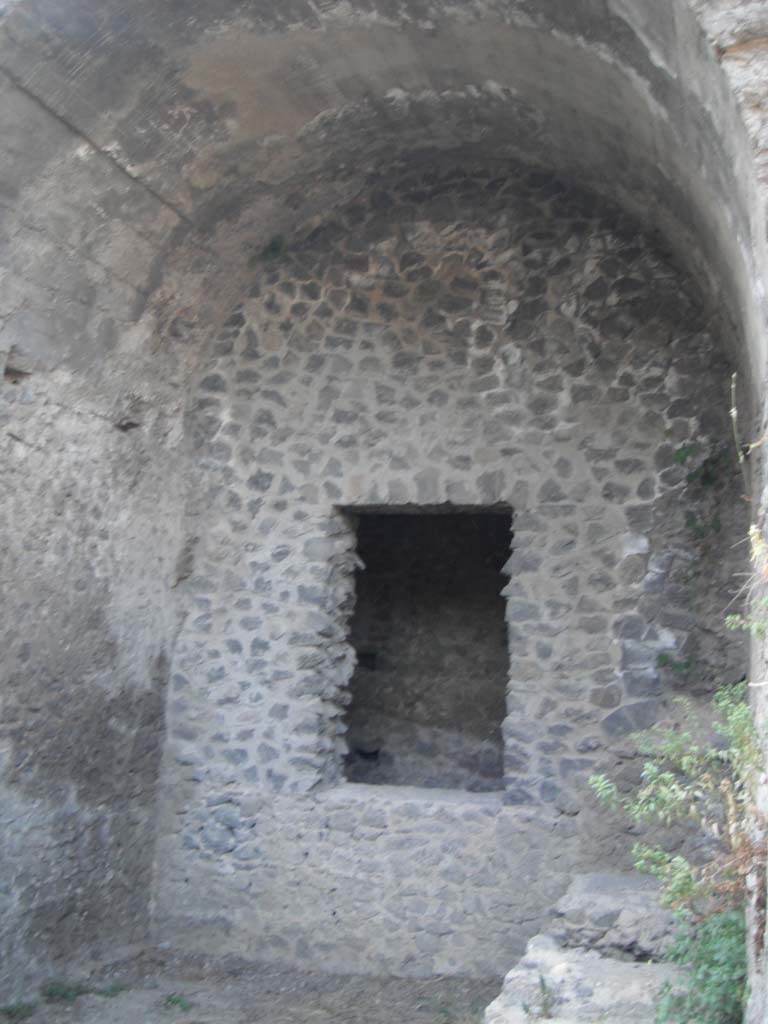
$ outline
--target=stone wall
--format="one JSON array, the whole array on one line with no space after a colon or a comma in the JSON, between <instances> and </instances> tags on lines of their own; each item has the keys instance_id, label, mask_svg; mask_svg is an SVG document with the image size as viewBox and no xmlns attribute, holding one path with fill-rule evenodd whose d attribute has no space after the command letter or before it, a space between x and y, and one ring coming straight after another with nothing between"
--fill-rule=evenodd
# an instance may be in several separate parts
<instances>
[{"instance_id":1,"label":"stone wall","mask_svg":"<svg viewBox=\"0 0 768 1024\"><path fill-rule=\"evenodd\" d=\"M631 732L675 713L670 698L684 692L695 700L744 671L742 642L720 633L721 613L738 591L736 544L747 530L728 424L729 369L712 334L719 327L688 282L625 218L598 212L596 199L539 172L445 168L374 183L367 194L293 247L276 239L254 268L252 284L216 341L189 408L201 480L194 529L200 539L172 675L156 894L160 936L183 945L211 943L269 958L329 965L328 925L347 969L367 970L374 961L395 972L493 971L543 923L571 871L623 861L627 847L592 805L585 778L599 767L632 771ZM355 654L349 640L356 538L344 510L354 507L446 505L515 508L515 542L505 594L509 650L503 798L476 817L466 796L445 812L438 793L358 788L343 781L344 713ZM510 866L491 855L483 871L490 898L475 902L477 850L490 840L487 828L517 835L515 855L538 866L525 874L526 895L510 890ZM453 848L450 873L435 884L432 820L437 813L442 854ZM532 823L530 843L514 807L524 808ZM341 801L344 815L326 815L327 800ZM417 922L410 908L414 892L422 895ZM367 898L355 903L353 878Z\"/></svg>"},{"instance_id":2,"label":"stone wall","mask_svg":"<svg viewBox=\"0 0 768 1024\"><path fill-rule=\"evenodd\" d=\"M36 785L23 786L12 755L4 762L2 876L16 881L3 903L3 989L9 996L74 949L75 941L140 933L148 917L147 879L153 787L143 787L141 814L112 814L112 790L100 789L98 802L61 802L65 776L80 777L72 731L100 733L114 694L137 692L136 715L118 702L122 739L153 734L142 726L149 693L162 688L155 661L173 643L175 584L190 568L199 532L193 503L186 536L179 527L183 487L195 493L199 475L184 462L177 408L205 339L250 288L250 262L278 231L288 235L344 205L390 164L416 159L440 165L457 146L463 160L528 158L597 185L600 196L618 198L664 236L735 318L725 333L742 360L739 403L742 440L761 437L765 362L766 25L763 4L712 0L475 0L471 3L375 0L242 4L237 0L172 5L116 0L75 0L62 19L61 5L43 0L18 0L0 5L0 117L3 131L1 224L4 261L0 313L0 361L9 365L9 395L31 356L36 376L22 399L4 408L2 513L10 540L2 552L4 643L0 658L16 733L45 732L45 754L62 749L61 771L26 761ZM55 485L72 464L83 492L116 493L106 504L108 522L76 517L85 542L108 532L108 558L100 540L99 571L81 591L88 567L60 540L70 527ZM692 588L682 558L653 562L652 579ZM751 1020L763 1021L766 973L754 978ZM682 681L687 657L656 664L673 687ZM149 579L152 592L145 615L135 607L133 581ZM50 678L83 713L67 717L51 694ZM718 634L700 631L696 665L705 663ZM765 497L755 469L752 508L761 526ZM109 673L89 666L103 664L102 615L111 637ZM86 906L87 928L71 929L73 907ZM111 775L118 809L126 789L118 771ZM46 904L44 942L31 907ZM765 688L755 689L760 718L766 720ZM126 440L141 453L141 471L126 453ZM71 835L88 836L70 862ZM62 805L73 810L64 830L56 824ZM755 680L764 677L765 662L755 657ZM139 421L123 436L115 424ZM653 529L668 529L664 510Z\"/></svg>"},{"instance_id":3,"label":"stone wall","mask_svg":"<svg viewBox=\"0 0 768 1024\"><path fill-rule=\"evenodd\" d=\"M522 952L521 933L544 926L546 913L569 883L571 864L581 863L571 821L555 821L543 809L504 807L498 794L400 787L343 784L309 795L283 796L252 788L223 787L206 798L207 805L184 814L190 827L187 853L175 859L172 876L165 865L158 914L163 934L187 949L290 964L304 962L331 972L406 975L461 974L482 978L499 977Z\"/></svg>"}]
</instances>

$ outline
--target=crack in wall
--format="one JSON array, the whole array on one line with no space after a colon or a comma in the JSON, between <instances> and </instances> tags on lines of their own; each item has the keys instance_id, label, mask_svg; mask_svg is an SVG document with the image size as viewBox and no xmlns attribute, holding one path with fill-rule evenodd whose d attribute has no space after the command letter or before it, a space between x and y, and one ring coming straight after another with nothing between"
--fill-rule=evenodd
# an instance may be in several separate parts
<instances>
[{"instance_id":1,"label":"crack in wall","mask_svg":"<svg viewBox=\"0 0 768 1024\"><path fill-rule=\"evenodd\" d=\"M90 136L65 116L53 108L43 99L27 86L12 72L5 67L0 66L0 71L14 87L28 99L72 134L84 142L87 146L115 168L118 172L132 183L140 187L157 202L176 216L178 220L197 230L195 223L174 203L167 199L152 186L126 168L114 155L100 145Z\"/></svg>"}]
</instances>

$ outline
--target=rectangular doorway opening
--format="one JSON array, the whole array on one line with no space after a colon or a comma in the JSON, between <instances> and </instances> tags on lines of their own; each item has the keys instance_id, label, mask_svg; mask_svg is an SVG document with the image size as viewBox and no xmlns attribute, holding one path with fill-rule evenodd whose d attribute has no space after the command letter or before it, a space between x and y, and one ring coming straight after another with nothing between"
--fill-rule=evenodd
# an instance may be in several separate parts
<instances>
[{"instance_id":1,"label":"rectangular doorway opening","mask_svg":"<svg viewBox=\"0 0 768 1024\"><path fill-rule=\"evenodd\" d=\"M348 781L371 784L404 785L484 791L502 789L503 772L502 724L506 711L506 689L509 668L502 569L511 554L512 510L452 510L448 512L417 509L393 511L346 509L356 528L357 552L364 566L356 573L356 600L349 636L358 658L345 717L348 747L345 774Z\"/></svg>"}]
</instances>

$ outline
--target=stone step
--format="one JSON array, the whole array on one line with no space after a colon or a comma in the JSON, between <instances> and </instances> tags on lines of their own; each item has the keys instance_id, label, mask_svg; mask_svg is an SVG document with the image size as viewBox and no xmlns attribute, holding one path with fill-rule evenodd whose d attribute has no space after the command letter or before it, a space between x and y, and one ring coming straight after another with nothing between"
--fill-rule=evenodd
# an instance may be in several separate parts
<instances>
[{"instance_id":1,"label":"stone step","mask_svg":"<svg viewBox=\"0 0 768 1024\"><path fill-rule=\"evenodd\" d=\"M530 941L525 955L506 977L501 995L485 1010L485 1024L528 1024L543 1019L550 1024L654 1024L656 1003L661 989L667 983L674 985L680 981L679 971L669 965L611 959L593 951L561 948L550 936L537 936Z\"/></svg>"}]
</instances>

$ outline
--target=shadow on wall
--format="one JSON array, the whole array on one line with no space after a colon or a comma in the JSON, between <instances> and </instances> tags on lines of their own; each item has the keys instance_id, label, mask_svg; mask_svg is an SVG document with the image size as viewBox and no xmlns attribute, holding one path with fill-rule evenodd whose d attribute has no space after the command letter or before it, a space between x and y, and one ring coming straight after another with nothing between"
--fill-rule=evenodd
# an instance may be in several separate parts
<instances>
[{"instance_id":1,"label":"shadow on wall","mask_svg":"<svg viewBox=\"0 0 768 1024\"><path fill-rule=\"evenodd\" d=\"M358 663L350 683L351 701L346 715L348 752L345 773L348 781L377 784L401 784L482 791L502 788L503 766L501 725L506 715L506 690L509 671L502 572L511 552L511 514L498 509L454 511L449 507L440 514L389 511L383 514L348 511L356 522L357 552L364 566L356 574L355 610L351 625L351 641Z\"/></svg>"}]
</instances>

